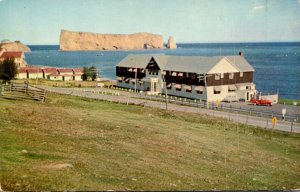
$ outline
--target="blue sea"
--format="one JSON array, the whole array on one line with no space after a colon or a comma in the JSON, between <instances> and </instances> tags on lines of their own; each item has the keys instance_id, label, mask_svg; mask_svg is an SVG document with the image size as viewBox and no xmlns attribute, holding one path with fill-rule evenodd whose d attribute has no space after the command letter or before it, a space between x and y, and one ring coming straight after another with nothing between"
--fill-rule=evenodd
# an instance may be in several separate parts
<instances>
[{"instance_id":1,"label":"blue sea","mask_svg":"<svg viewBox=\"0 0 300 192\"><path fill-rule=\"evenodd\" d=\"M26 60L29 65L37 65L75 68L94 65L99 69L101 78L115 79L115 65L129 54L142 54L163 53L168 55L203 56L237 55L239 51L243 52L246 59L255 68L254 78L254 82L257 86L257 90L266 93L274 93L278 91L281 98L294 99L300 99L300 42L295 42L291 43L214 43L206 44L202 43L184 44L178 44L178 48L174 50L167 49L159 50L124 51L85 51L65 52L59 51L59 45L33 45L29 46L33 52L26 53Z\"/></svg>"}]
</instances>

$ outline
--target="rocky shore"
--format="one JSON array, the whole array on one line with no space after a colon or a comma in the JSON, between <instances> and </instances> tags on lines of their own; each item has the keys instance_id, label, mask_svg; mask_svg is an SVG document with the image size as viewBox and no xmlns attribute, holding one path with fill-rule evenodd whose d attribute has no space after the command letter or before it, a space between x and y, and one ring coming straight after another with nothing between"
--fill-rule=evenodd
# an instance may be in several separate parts
<instances>
[{"instance_id":1,"label":"rocky shore","mask_svg":"<svg viewBox=\"0 0 300 192\"><path fill-rule=\"evenodd\" d=\"M31 51L29 47L23 44L19 41L12 42L7 40L0 42L0 48L2 48L6 50L7 51L14 51L29 52Z\"/></svg>"}]
</instances>

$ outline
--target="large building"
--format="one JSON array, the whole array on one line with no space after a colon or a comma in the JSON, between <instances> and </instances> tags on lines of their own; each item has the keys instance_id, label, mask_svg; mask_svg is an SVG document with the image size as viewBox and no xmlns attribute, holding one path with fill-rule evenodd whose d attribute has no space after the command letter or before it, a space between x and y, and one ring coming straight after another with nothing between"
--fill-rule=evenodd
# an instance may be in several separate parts
<instances>
[{"instance_id":1,"label":"large building","mask_svg":"<svg viewBox=\"0 0 300 192\"><path fill-rule=\"evenodd\" d=\"M234 56L216 56L212 57L194 56L175 56L160 54L156 54L152 55L129 55L116 65L117 86L120 87L145 91L149 94L167 93L169 95L211 101L238 100L249 101L256 93L255 85L253 82L253 75L254 69L246 60L242 54Z\"/></svg>"}]
</instances>

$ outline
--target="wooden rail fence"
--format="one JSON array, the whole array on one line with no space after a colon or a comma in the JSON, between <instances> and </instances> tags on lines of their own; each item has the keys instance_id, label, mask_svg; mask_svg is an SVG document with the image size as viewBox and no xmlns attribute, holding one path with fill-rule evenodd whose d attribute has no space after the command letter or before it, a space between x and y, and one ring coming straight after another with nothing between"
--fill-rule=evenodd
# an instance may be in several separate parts
<instances>
[{"instance_id":1,"label":"wooden rail fence","mask_svg":"<svg viewBox=\"0 0 300 192\"><path fill-rule=\"evenodd\" d=\"M44 89L36 87L32 85L27 84L23 84L11 83L12 84L3 85L5 84L0 84L0 96L4 98L10 99L29 100L33 100L45 102L46 92Z\"/></svg>"}]
</instances>

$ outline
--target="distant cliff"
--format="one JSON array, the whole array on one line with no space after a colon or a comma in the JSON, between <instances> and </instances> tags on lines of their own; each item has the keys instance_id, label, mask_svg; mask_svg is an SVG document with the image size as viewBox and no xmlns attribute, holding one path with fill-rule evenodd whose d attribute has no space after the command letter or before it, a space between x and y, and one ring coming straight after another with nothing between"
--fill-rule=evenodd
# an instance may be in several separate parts
<instances>
[{"instance_id":1,"label":"distant cliff","mask_svg":"<svg viewBox=\"0 0 300 192\"><path fill-rule=\"evenodd\" d=\"M0 48L4 48L7 51L16 51L29 52L31 51L29 47L25 45L18 41L12 42L11 42L7 40L3 41L0 44Z\"/></svg>"},{"instance_id":2,"label":"distant cliff","mask_svg":"<svg viewBox=\"0 0 300 192\"><path fill-rule=\"evenodd\" d=\"M156 49L163 48L163 38L161 35L146 33L138 33L126 35L127 34L99 34L87 32L74 32L70 31L62 30L60 36L60 50L64 51L87 50L131 50L152 49Z\"/></svg>"}]
</instances>

